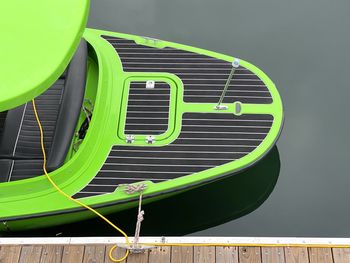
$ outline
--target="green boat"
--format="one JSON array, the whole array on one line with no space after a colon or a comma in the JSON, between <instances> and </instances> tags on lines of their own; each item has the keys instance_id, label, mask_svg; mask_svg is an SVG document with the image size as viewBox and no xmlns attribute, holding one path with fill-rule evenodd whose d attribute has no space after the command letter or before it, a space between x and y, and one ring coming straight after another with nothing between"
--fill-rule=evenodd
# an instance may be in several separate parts
<instances>
[{"instance_id":1,"label":"green boat","mask_svg":"<svg viewBox=\"0 0 350 263\"><path fill-rule=\"evenodd\" d=\"M43 169L44 160L39 125L35 115L37 111L43 130L43 140L47 157L46 168L52 181L68 195L106 215L137 206L141 190L144 205L235 174L255 164L272 149L281 131L283 122L283 110L280 96L274 84L267 75L255 66L244 60L210 51L151 38L85 28L89 6L88 0L64 0L25 2L14 0L6 2L2 8L4 15L0 17L1 37L0 48L7 51L0 54L0 232L35 229L81 221L96 216L85 208L66 198L51 184ZM33 98L36 106L34 111Z\"/></svg>"}]
</instances>

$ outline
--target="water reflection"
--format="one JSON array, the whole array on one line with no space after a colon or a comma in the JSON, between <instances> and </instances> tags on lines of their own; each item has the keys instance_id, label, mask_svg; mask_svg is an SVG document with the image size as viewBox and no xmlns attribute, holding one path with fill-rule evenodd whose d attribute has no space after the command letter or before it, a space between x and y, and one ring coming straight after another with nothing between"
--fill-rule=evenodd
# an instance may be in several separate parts
<instances>
[{"instance_id":1,"label":"water reflection","mask_svg":"<svg viewBox=\"0 0 350 263\"><path fill-rule=\"evenodd\" d=\"M219 225L245 215L257 209L268 197L274 188L278 178L280 170L280 162L279 153L276 145L264 158L251 168L239 173L198 188L167 199L143 206L145 213L145 219L142 224L141 235L148 236L159 236L164 235L169 236L184 235ZM20 232L9 234L13 236L113 236L117 234L107 225L98 219L81 222L38 231ZM128 233L129 235L133 235L137 212L135 208L130 210L110 215L109 218Z\"/></svg>"}]
</instances>

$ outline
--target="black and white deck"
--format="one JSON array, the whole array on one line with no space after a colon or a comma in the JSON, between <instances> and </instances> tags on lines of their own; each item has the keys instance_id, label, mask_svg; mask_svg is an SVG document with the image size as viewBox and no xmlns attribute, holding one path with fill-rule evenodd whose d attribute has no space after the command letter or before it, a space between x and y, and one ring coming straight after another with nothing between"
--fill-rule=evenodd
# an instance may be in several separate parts
<instances>
[{"instance_id":1,"label":"black and white deck","mask_svg":"<svg viewBox=\"0 0 350 263\"><path fill-rule=\"evenodd\" d=\"M181 132L177 139L167 146L158 147L114 146L100 171L92 181L74 197L85 197L109 193L115 191L119 184L132 183L145 180L150 180L156 183L196 173L240 159L250 153L259 146L269 132L273 122L273 116L264 114L253 114L238 116L232 114L200 113L185 113L182 117ZM217 103L232 68L232 63L211 57L195 53L168 47L161 49L137 44L132 40L110 37L104 37L115 49L122 63L124 72L161 72L172 73L178 76L184 84L184 102L193 103ZM169 104L169 94L168 89L155 89L151 92L144 87L146 83L133 83L130 88L125 134L161 134L167 127ZM268 104L272 102L272 96L263 81L256 75L241 65L235 72L223 101L225 103L232 103L236 101L255 104Z\"/></svg>"}]
</instances>

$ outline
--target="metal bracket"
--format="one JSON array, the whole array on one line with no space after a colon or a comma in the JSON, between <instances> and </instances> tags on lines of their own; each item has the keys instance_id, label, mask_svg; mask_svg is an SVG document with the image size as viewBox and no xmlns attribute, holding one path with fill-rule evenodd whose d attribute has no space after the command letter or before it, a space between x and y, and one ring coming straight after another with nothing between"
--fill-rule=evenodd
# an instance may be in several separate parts
<instances>
[{"instance_id":1,"label":"metal bracket","mask_svg":"<svg viewBox=\"0 0 350 263\"><path fill-rule=\"evenodd\" d=\"M126 138L126 143L130 144L134 142L135 141L135 137L132 135L127 135Z\"/></svg>"},{"instance_id":2,"label":"metal bracket","mask_svg":"<svg viewBox=\"0 0 350 263\"><path fill-rule=\"evenodd\" d=\"M149 80L147 81L146 82L146 89L154 89L155 87L155 81L153 80Z\"/></svg>"},{"instance_id":3,"label":"metal bracket","mask_svg":"<svg viewBox=\"0 0 350 263\"><path fill-rule=\"evenodd\" d=\"M227 110L228 108L228 106L222 105L216 105L214 109L219 110Z\"/></svg>"},{"instance_id":4,"label":"metal bracket","mask_svg":"<svg viewBox=\"0 0 350 263\"><path fill-rule=\"evenodd\" d=\"M150 135L151 136L147 136L146 139L146 143L151 144L153 144L155 141L155 137Z\"/></svg>"},{"instance_id":5,"label":"metal bracket","mask_svg":"<svg viewBox=\"0 0 350 263\"><path fill-rule=\"evenodd\" d=\"M232 68L230 73L228 77L225 85L219 100L217 105L214 108L214 109L219 110L226 110L229 108L226 106L221 105L228 89L231 81L235 72L236 69L240 66L240 62L239 59L235 58L232 63Z\"/></svg>"},{"instance_id":6,"label":"metal bracket","mask_svg":"<svg viewBox=\"0 0 350 263\"><path fill-rule=\"evenodd\" d=\"M166 243L166 239L163 235L161 238L161 243L164 244Z\"/></svg>"},{"instance_id":7,"label":"metal bracket","mask_svg":"<svg viewBox=\"0 0 350 263\"><path fill-rule=\"evenodd\" d=\"M146 246L140 245L136 247L135 247L131 245L122 244L118 244L116 245L120 248L123 248L129 250L130 253L133 254L139 254L144 253L148 250L155 248L157 247L155 246Z\"/></svg>"},{"instance_id":8,"label":"metal bracket","mask_svg":"<svg viewBox=\"0 0 350 263\"><path fill-rule=\"evenodd\" d=\"M236 58L235 58L232 63L232 67L234 68L238 68L240 65L240 60Z\"/></svg>"}]
</instances>

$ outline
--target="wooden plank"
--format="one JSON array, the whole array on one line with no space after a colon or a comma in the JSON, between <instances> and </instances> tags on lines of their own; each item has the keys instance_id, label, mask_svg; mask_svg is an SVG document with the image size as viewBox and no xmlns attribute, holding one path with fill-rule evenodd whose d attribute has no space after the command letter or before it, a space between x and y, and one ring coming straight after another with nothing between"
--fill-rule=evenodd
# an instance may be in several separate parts
<instances>
[{"instance_id":1,"label":"wooden plank","mask_svg":"<svg viewBox=\"0 0 350 263\"><path fill-rule=\"evenodd\" d=\"M33 246L29 245L31 246L23 246L21 250L20 256L19 263L29 263L27 262L34 263L39 263L40 261L41 256L42 252L42 246Z\"/></svg>"},{"instance_id":2,"label":"wooden plank","mask_svg":"<svg viewBox=\"0 0 350 263\"><path fill-rule=\"evenodd\" d=\"M121 248L117 247L113 252L112 255L114 259L120 259L125 256L126 250L126 249ZM107 245L105 249L105 257L104 262L107 263L111 263L114 261L110 260L109 255L111 248L115 245ZM122 263L126 263L126 260L122 261L120 262Z\"/></svg>"},{"instance_id":3,"label":"wooden plank","mask_svg":"<svg viewBox=\"0 0 350 263\"><path fill-rule=\"evenodd\" d=\"M310 263L332 263L333 261L331 248L308 248Z\"/></svg>"},{"instance_id":4,"label":"wooden plank","mask_svg":"<svg viewBox=\"0 0 350 263\"><path fill-rule=\"evenodd\" d=\"M219 246L221 247L216 247L216 263L238 263L238 248L236 247L223 247Z\"/></svg>"},{"instance_id":5,"label":"wooden plank","mask_svg":"<svg viewBox=\"0 0 350 263\"><path fill-rule=\"evenodd\" d=\"M350 248L332 248L274 247L227 247L201 246L191 247L161 247L155 248L143 254L133 254L122 262L127 263L219 263L334 263L350 263ZM13 246L6 245L0 247L0 263L62 263L96 263L103 262L112 263L108 256L110 248L114 245L89 245L85 246L71 245L64 246L60 245L51 245L41 246L37 245ZM119 258L123 257L125 253L125 249L117 248L113 254L115 258Z\"/></svg>"},{"instance_id":6,"label":"wooden plank","mask_svg":"<svg viewBox=\"0 0 350 263\"><path fill-rule=\"evenodd\" d=\"M146 263L150 262L149 259L149 251L146 251L146 252L139 254L130 254L128 258L127 259L127 263ZM157 261L155 262L153 263L155 263L159 262Z\"/></svg>"},{"instance_id":7,"label":"wooden plank","mask_svg":"<svg viewBox=\"0 0 350 263\"><path fill-rule=\"evenodd\" d=\"M170 263L171 249L171 247L165 246L161 247L159 247L151 249L149 252L149 262L166 263Z\"/></svg>"},{"instance_id":8,"label":"wooden plank","mask_svg":"<svg viewBox=\"0 0 350 263\"><path fill-rule=\"evenodd\" d=\"M18 263L20 255L21 249L21 247L19 246L1 246L0 249L0 262L3 263Z\"/></svg>"},{"instance_id":9,"label":"wooden plank","mask_svg":"<svg viewBox=\"0 0 350 263\"><path fill-rule=\"evenodd\" d=\"M63 253L62 262L67 263L80 263L83 261L84 251L84 246L80 245L66 245L65 247L64 245Z\"/></svg>"},{"instance_id":10,"label":"wooden plank","mask_svg":"<svg viewBox=\"0 0 350 263\"><path fill-rule=\"evenodd\" d=\"M262 258L262 262L265 263L285 263L284 247L263 247L261 248Z\"/></svg>"},{"instance_id":11,"label":"wooden plank","mask_svg":"<svg viewBox=\"0 0 350 263\"><path fill-rule=\"evenodd\" d=\"M350 261L350 248L334 248L332 249L333 255L334 263L349 263Z\"/></svg>"},{"instance_id":12,"label":"wooden plank","mask_svg":"<svg viewBox=\"0 0 350 263\"><path fill-rule=\"evenodd\" d=\"M192 263L193 261L193 246L183 246L185 247L174 246L171 250L171 262L174 263Z\"/></svg>"},{"instance_id":13,"label":"wooden plank","mask_svg":"<svg viewBox=\"0 0 350 263\"><path fill-rule=\"evenodd\" d=\"M194 247L194 263L215 263L215 247L213 246L202 246L198 247Z\"/></svg>"},{"instance_id":14,"label":"wooden plank","mask_svg":"<svg viewBox=\"0 0 350 263\"><path fill-rule=\"evenodd\" d=\"M239 247L239 262L244 263L260 263L261 261L261 251L260 247Z\"/></svg>"},{"instance_id":15,"label":"wooden plank","mask_svg":"<svg viewBox=\"0 0 350 263\"><path fill-rule=\"evenodd\" d=\"M286 263L308 263L309 261L308 255L308 251L306 247L285 247L285 255Z\"/></svg>"},{"instance_id":16,"label":"wooden plank","mask_svg":"<svg viewBox=\"0 0 350 263\"><path fill-rule=\"evenodd\" d=\"M63 247L62 245L45 245L47 246L43 246L41 259L40 262L41 263L61 263L62 259Z\"/></svg>"},{"instance_id":17,"label":"wooden plank","mask_svg":"<svg viewBox=\"0 0 350 263\"><path fill-rule=\"evenodd\" d=\"M105 249L106 249L104 245L88 245L86 246L85 247L83 261L83 263L104 262L105 256Z\"/></svg>"}]
</instances>

